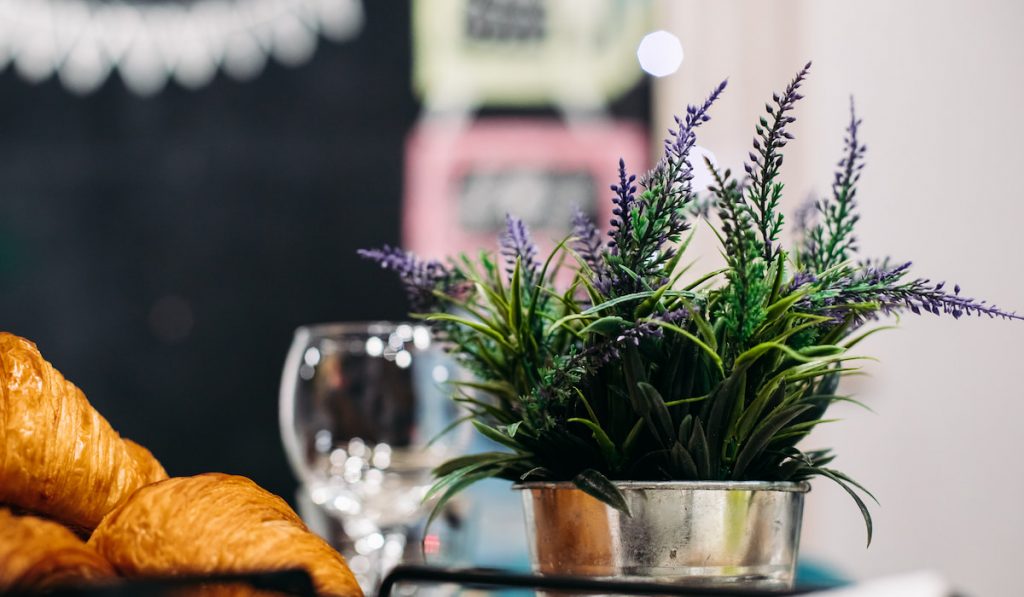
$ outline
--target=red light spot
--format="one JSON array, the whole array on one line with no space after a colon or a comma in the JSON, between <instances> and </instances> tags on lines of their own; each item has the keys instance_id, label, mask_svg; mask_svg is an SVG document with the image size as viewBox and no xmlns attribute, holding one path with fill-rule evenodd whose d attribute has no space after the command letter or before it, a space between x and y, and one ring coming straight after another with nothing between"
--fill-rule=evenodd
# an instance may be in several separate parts
<instances>
[{"instance_id":1,"label":"red light spot","mask_svg":"<svg viewBox=\"0 0 1024 597\"><path fill-rule=\"evenodd\" d=\"M441 540L436 534L430 534L425 537L423 541L423 549L425 554L436 554L440 553L441 545Z\"/></svg>"}]
</instances>

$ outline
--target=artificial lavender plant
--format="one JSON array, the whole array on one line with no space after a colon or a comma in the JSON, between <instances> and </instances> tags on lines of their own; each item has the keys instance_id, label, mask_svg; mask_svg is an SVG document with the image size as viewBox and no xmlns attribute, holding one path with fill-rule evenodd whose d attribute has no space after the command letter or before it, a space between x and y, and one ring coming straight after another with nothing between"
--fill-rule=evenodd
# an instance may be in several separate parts
<instances>
[{"instance_id":1,"label":"artificial lavender plant","mask_svg":"<svg viewBox=\"0 0 1024 597\"><path fill-rule=\"evenodd\" d=\"M439 467L431 496L439 496L439 506L468 485L486 478L568 481L619 509L627 507L613 480L728 480L801 481L818 475L836 482L850 494L864 515L870 544L872 521L862 497L871 493L831 465L830 451L804 448L801 442L820 423L832 402L853 400L836 393L841 377L857 369L851 349L878 328L864 327L878 319L907 311L1020 319L1017 315L910 274L910 264L860 258L854 231L857 223L857 189L866 151L852 103L844 150L828 197L801 211L797 243L788 249L780 242L785 220L779 209L783 188L779 174L809 64L764 108L742 179L707 163L714 180L709 197L698 198L692 186L695 137L727 83L716 86L703 104L688 107L665 142L663 156L652 170L637 178L620 159L610 228L604 233L587 217L577 212L571 233L542 263L524 222L509 215L498 255L487 252L446 262L425 261L394 247L360 252L401 277L417 316L429 321L450 341L453 353L477 378L455 384L455 398L470 413L464 418L505 450L459 457ZM697 275L680 265L694 220L707 218L721 241L727 267ZM567 288L555 284L560 267L572 267L574 274Z\"/></svg>"}]
</instances>

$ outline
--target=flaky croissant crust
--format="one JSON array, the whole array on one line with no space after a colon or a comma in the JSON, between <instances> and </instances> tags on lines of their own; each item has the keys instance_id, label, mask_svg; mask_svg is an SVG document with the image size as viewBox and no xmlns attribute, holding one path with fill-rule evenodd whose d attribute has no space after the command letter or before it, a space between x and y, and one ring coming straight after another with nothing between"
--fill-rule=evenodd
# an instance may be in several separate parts
<instances>
[{"instance_id":1,"label":"flaky croissant crust","mask_svg":"<svg viewBox=\"0 0 1024 597\"><path fill-rule=\"evenodd\" d=\"M174 478L142 488L104 518L88 542L124 576L141 576L246 572L301 568L309 572L320 595L361 596L361 590L342 556L319 537L310 532L293 510L281 498L264 490L247 478L219 473L209 473L192 477Z\"/></svg>"},{"instance_id":2,"label":"flaky croissant crust","mask_svg":"<svg viewBox=\"0 0 1024 597\"><path fill-rule=\"evenodd\" d=\"M66 528L57 523L31 516L17 516L4 509L0 509L0 592L30 591L37 592L60 586L78 585L111 578L115 575L110 565L97 553Z\"/></svg>"},{"instance_id":3,"label":"flaky croissant crust","mask_svg":"<svg viewBox=\"0 0 1024 597\"><path fill-rule=\"evenodd\" d=\"M83 393L41 356L34 343L9 333L0 333L0 502L37 512L77 528L87 530L94 528L113 507L141 486L168 477L161 465L145 448L123 439L89 403Z\"/></svg>"}]
</instances>

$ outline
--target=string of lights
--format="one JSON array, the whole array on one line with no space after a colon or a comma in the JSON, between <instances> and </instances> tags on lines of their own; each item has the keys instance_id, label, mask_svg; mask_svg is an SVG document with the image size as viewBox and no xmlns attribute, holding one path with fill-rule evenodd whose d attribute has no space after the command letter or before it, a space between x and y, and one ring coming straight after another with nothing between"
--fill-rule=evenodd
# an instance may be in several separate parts
<instances>
[{"instance_id":1,"label":"string of lights","mask_svg":"<svg viewBox=\"0 0 1024 597\"><path fill-rule=\"evenodd\" d=\"M56 76L69 91L85 96L100 87L116 71L131 92L145 96L156 94L172 80L186 88L197 89L209 83L220 69L235 80L249 80L259 75L270 58L293 68L310 60L320 38L335 42L350 40L361 30L364 10L359 0L155 0L124 0L115 2L100 0L0 0L0 69L12 68L24 79L35 84Z\"/></svg>"}]
</instances>

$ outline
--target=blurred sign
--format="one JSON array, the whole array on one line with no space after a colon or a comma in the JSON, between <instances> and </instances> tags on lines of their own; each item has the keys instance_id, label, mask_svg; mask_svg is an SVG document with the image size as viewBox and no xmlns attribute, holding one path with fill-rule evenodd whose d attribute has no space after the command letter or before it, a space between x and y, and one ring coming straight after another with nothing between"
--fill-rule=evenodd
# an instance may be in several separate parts
<instances>
[{"instance_id":1,"label":"blurred sign","mask_svg":"<svg viewBox=\"0 0 1024 597\"><path fill-rule=\"evenodd\" d=\"M508 170L468 172L459 183L456 193L458 197L458 220L462 229L471 232L491 233L505 225L504 213L514 213L534 228L548 228L567 231L570 227L574 204L592 215L595 211L596 183L593 173L583 169L560 171L538 168L520 168L513 166Z\"/></svg>"},{"instance_id":2,"label":"blurred sign","mask_svg":"<svg viewBox=\"0 0 1024 597\"><path fill-rule=\"evenodd\" d=\"M405 247L425 256L440 258L460 252L475 252L481 248L496 250L496 235L504 228L506 212L525 220L543 253L568 234L575 205L595 218L599 228L606 228L611 215L610 186L616 179L618 158L623 157L630 169L641 172L647 168L647 137L641 125L604 120L575 126L547 119L508 118L479 120L464 128L447 121L423 121L411 134L407 143L403 234Z\"/></svg>"},{"instance_id":3,"label":"blurred sign","mask_svg":"<svg viewBox=\"0 0 1024 597\"><path fill-rule=\"evenodd\" d=\"M569 106L600 106L620 95L636 84L642 74L635 57L637 44L647 32L651 8L650 0L413 0L414 86L430 106L517 105L559 104Z\"/></svg>"}]
</instances>

